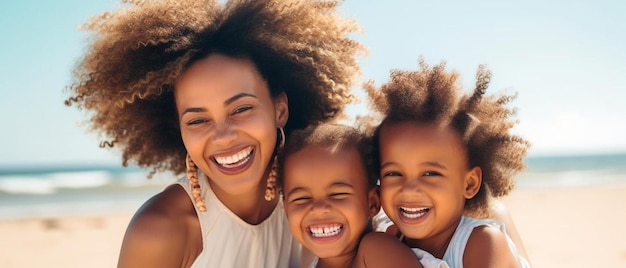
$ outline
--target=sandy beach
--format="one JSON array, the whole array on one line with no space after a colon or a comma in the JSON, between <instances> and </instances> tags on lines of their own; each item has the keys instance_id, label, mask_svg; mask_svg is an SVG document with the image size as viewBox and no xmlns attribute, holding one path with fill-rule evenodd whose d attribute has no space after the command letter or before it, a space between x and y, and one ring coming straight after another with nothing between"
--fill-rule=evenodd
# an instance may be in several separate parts
<instances>
[{"instance_id":1,"label":"sandy beach","mask_svg":"<svg viewBox=\"0 0 626 268\"><path fill-rule=\"evenodd\" d=\"M518 189L504 199L512 213L524 241L533 267L626 267L626 203L626 183L614 183L613 184L582 187L556 188L532 188ZM0 267L8 268L19 267L115 267L122 238L132 212L118 214L70 216L54 218L37 218L0 221Z\"/></svg>"},{"instance_id":2,"label":"sandy beach","mask_svg":"<svg viewBox=\"0 0 626 268\"><path fill-rule=\"evenodd\" d=\"M523 239L533 267L626 267L626 190L626 183L614 183L604 185L581 187L559 188L535 188L515 190L512 194L504 199L512 213L519 231Z\"/></svg>"}]
</instances>

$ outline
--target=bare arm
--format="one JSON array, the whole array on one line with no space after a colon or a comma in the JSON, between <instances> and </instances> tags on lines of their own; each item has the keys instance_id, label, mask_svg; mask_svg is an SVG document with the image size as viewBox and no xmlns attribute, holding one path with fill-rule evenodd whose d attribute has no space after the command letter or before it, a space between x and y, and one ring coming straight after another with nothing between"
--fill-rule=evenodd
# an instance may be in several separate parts
<instances>
[{"instance_id":1,"label":"bare arm","mask_svg":"<svg viewBox=\"0 0 626 268\"><path fill-rule=\"evenodd\" d=\"M491 267L510 267L515 268L520 267L520 264L517 259L517 256L514 255L509 247L505 234L495 227L489 226L479 226L473 230L468 240L463 257L463 266L467 268L480 267L480 268Z\"/></svg>"},{"instance_id":2,"label":"bare arm","mask_svg":"<svg viewBox=\"0 0 626 268\"><path fill-rule=\"evenodd\" d=\"M190 267L202 248L199 231L199 225L194 225L194 215L196 223L198 221L191 203L185 191L180 186L171 186L145 203L138 211L130 222L123 240L118 263L118 268L131 267ZM185 199L189 204L193 214L189 214L189 208L185 206Z\"/></svg>"},{"instance_id":3,"label":"bare arm","mask_svg":"<svg viewBox=\"0 0 626 268\"><path fill-rule=\"evenodd\" d=\"M400 241L392 236L384 233L376 232L370 232L363 237L360 243L356 259L353 266L356 267L366 267L370 268L381 267L423 267L411 249Z\"/></svg>"},{"instance_id":4,"label":"bare arm","mask_svg":"<svg viewBox=\"0 0 626 268\"><path fill-rule=\"evenodd\" d=\"M526 260L530 263L530 260L528 256L524 245L515 224L513 219L504 203L498 200L495 200L492 205L490 213L492 219L502 222L505 226L506 232L511 239L514 243L516 247L519 254Z\"/></svg>"}]
</instances>

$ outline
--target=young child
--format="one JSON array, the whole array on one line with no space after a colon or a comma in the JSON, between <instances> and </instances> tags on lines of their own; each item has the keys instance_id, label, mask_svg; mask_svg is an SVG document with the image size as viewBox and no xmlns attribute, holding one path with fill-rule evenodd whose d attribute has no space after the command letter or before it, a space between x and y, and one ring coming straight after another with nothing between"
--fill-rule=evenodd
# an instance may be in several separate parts
<instances>
[{"instance_id":1,"label":"young child","mask_svg":"<svg viewBox=\"0 0 626 268\"><path fill-rule=\"evenodd\" d=\"M529 267L527 261L519 255L514 245L506 233L502 224L493 220L475 219L488 217L490 198L505 196L514 186L513 176L524 168L523 159L530 144L521 137L511 134L510 130L517 123L512 117L516 110L505 107L515 96L494 96L485 94L492 74L482 67L478 69L476 87L471 94L464 94L459 85L457 72L446 72L444 63L431 68L420 59L420 71L393 71L389 82L377 89L371 84L365 86L375 111L383 114L384 118L374 132L375 147L378 151L375 165L379 168L382 207L386 214L403 235L402 241L411 247L419 257L430 254L445 261L449 267Z\"/></svg>"},{"instance_id":2,"label":"young child","mask_svg":"<svg viewBox=\"0 0 626 268\"><path fill-rule=\"evenodd\" d=\"M301 244L316 256L312 263L303 263L302 267L422 267L412 251L391 235L372 232L371 218L381 210L377 182L377 175L368 163L371 145L362 133L351 127L340 125L324 124L293 132L279 157L279 183L282 187L285 209L292 234Z\"/></svg>"}]
</instances>

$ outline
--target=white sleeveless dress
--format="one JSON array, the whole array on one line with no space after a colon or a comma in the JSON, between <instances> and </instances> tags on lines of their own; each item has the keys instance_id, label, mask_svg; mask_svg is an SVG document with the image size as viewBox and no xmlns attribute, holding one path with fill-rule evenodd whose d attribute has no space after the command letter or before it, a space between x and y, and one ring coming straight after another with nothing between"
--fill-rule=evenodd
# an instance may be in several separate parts
<instances>
[{"instance_id":1,"label":"white sleeveless dress","mask_svg":"<svg viewBox=\"0 0 626 268\"><path fill-rule=\"evenodd\" d=\"M199 212L196 207L202 233L203 249L194 262L191 268L208 267L269 267L273 268L280 267L300 267L301 245L295 240L291 234L281 198L271 215L264 221L256 225L252 225L244 221L228 209L215 195L211 189L206 176L199 171L198 175L203 197L207 208L207 212ZM187 177L183 177L176 182L185 189L192 201L191 187Z\"/></svg>"}]
</instances>

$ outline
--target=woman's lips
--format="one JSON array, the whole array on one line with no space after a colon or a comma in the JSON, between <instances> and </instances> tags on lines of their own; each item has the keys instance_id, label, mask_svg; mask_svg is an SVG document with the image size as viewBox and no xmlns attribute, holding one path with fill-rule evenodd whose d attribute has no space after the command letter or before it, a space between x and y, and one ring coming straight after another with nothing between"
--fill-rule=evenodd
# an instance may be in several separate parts
<instances>
[{"instance_id":1,"label":"woman's lips","mask_svg":"<svg viewBox=\"0 0 626 268\"><path fill-rule=\"evenodd\" d=\"M227 174L235 174L241 172L249 167L253 161L253 158L255 151L253 146L247 146L241 150L229 155L225 155L215 156L211 157L213 161L219 169L223 172Z\"/></svg>"}]
</instances>

